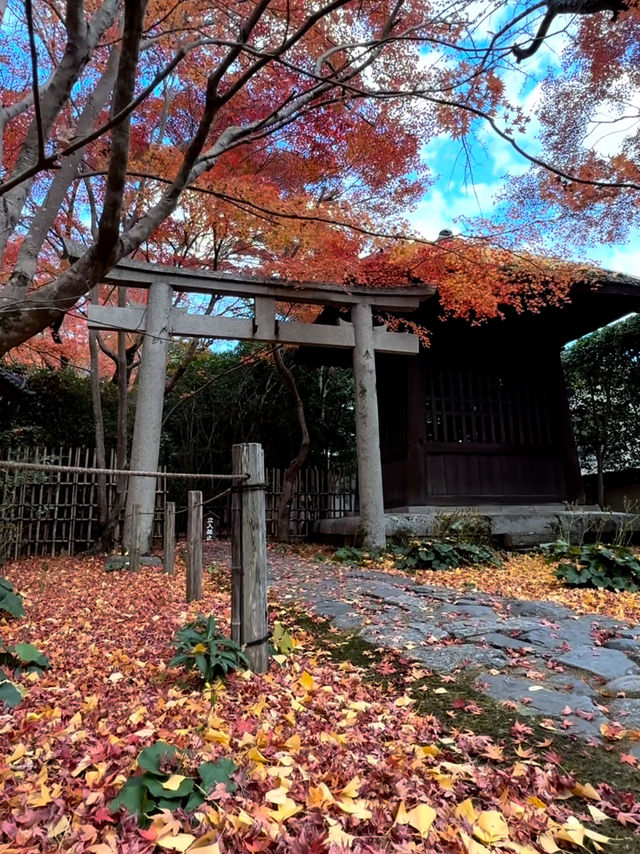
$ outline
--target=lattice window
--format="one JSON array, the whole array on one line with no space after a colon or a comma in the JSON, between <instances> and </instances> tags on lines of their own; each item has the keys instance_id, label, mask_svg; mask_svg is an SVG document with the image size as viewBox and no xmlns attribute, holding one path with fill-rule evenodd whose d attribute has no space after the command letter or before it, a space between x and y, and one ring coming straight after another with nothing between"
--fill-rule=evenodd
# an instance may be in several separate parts
<instances>
[{"instance_id":1,"label":"lattice window","mask_svg":"<svg viewBox=\"0 0 640 854\"><path fill-rule=\"evenodd\" d=\"M532 369L524 370L519 366L513 368L481 358L477 364L431 363L426 374L426 441L462 444L468 443L548 446L553 441L548 386L540 372Z\"/></svg>"}]
</instances>

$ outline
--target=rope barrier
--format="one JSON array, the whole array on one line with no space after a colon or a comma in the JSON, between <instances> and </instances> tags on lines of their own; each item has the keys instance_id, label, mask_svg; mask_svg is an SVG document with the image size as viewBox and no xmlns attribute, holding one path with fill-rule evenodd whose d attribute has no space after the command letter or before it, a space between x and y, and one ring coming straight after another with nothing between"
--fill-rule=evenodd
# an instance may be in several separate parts
<instances>
[{"instance_id":1,"label":"rope barrier","mask_svg":"<svg viewBox=\"0 0 640 854\"><path fill-rule=\"evenodd\" d=\"M249 478L248 474L241 475L225 474L205 474L166 472L137 471L102 468L95 468L38 463L32 463L17 461L0 461L0 469L15 470L43 471L85 474L125 476L132 477L150 477L168 479L180 479L231 480L237 482L241 482Z\"/></svg>"}]
</instances>

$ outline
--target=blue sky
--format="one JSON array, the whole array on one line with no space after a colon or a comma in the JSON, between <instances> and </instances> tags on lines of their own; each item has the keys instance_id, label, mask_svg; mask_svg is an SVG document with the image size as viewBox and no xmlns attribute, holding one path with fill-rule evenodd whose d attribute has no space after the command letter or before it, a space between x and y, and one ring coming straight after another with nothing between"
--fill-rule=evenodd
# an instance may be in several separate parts
<instances>
[{"instance_id":1,"label":"blue sky","mask_svg":"<svg viewBox=\"0 0 640 854\"><path fill-rule=\"evenodd\" d=\"M474 138L467 141L472 168L470 173L466 156L459 143L443 136L425 146L422 155L432 173L438 177L434 185L408 217L412 225L426 238L435 239L442 228L449 228L457 233L465 230L460 218L479 217L500 221L501 215L496 197L503 188L508 174L517 175L528 170L529 164L505 141L496 136L489 128L478 126ZM538 126L535 113L541 94L541 82L549 69L559 68L563 50L571 35L564 29L551 37L540 50L506 77L506 96L512 102L517 101L531 118L527 130L527 136L517 140L532 154L540 153L536 138ZM590 258L605 267L632 275L640 274L640 230L636 229L627 241L618 244L596 246L580 251L580 259ZM625 127L618 137L600 131L595 131L589 141L600 153L614 153L624 136ZM504 10L509 7L502 6L500 16L488 16L485 22L486 32L496 31L505 21ZM603 104L594 106L594 117L609 117L611 108ZM638 93L637 101L640 107L640 93Z\"/></svg>"}]
</instances>

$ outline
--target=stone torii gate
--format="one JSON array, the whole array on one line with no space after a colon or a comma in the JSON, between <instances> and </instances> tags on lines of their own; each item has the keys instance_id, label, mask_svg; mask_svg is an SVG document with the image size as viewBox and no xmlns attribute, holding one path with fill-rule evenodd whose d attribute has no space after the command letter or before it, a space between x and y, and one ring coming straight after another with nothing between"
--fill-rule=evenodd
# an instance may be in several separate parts
<instances>
[{"instance_id":1,"label":"stone torii gate","mask_svg":"<svg viewBox=\"0 0 640 854\"><path fill-rule=\"evenodd\" d=\"M413 310L436 292L432 286L382 287L317 283L289 283L284 280L161 266L124 259L103 278L106 283L123 287L148 289L147 306L117 307L91 304L88 315L90 329L145 333L139 369L138 392L130 466L133 471L157 471L169 336L213 338L349 349L353 351L356 435L361 529L365 548L384 547L386 542L376 386L375 352L417 355L420 342L415 334L390 332L383 326L373 326L373 309L389 312ZM134 504L139 506L139 527L135 532L125 521L125 544L130 551L137 546L142 554L150 549L156 478L132 477L129 484L126 519L130 521ZM173 292L253 298L254 318L234 318L200 315L173 306ZM276 314L276 302L309 304L350 309L351 321L328 325L282 320Z\"/></svg>"}]
</instances>

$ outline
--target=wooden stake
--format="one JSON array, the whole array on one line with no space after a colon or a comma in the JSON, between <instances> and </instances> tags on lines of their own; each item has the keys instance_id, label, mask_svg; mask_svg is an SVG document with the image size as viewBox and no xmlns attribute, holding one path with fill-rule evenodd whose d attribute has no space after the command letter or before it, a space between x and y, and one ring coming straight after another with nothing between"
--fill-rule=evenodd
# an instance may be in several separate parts
<instances>
[{"instance_id":1,"label":"wooden stake","mask_svg":"<svg viewBox=\"0 0 640 854\"><path fill-rule=\"evenodd\" d=\"M187 572L186 595L187 602L202 599L202 491L189 491L188 498L187 545L188 561Z\"/></svg>"},{"instance_id":2,"label":"wooden stake","mask_svg":"<svg viewBox=\"0 0 640 854\"><path fill-rule=\"evenodd\" d=\"M232 446L232 471L235 476L249 475L247 479L238 482L235 492L234 539L232 546L232 629L238 642L246 646L246 652L252 671L259 673L266 672L269 664L267 606L266 527L264 454L261 445L253 443ZM238 514L242 520L239 525Z\"/></svg>"},{"instance_id":3,"label":"wooden stake","mask_svg":"<svg viewBox=\"0 0 640 854\"><path fill-rule=\"evenodd\" d=\"M175 502L167 502L166 505L164 527L164 571L168 574L173 575L174 571L175 547L175 517L176 507Z\"/></svg>"},{"instance_id":4,"label":"wooden stake","mask_svg":"<svg viewBox=\"0 0 640 854\"><path fill-rule=\"evenodd\" d=\"M137 572L140 567L140 541L139 537L140 525L140 504L133 504L131 507L131 532L132 534L130 550L130 569Z\"/></svg>"}]
</instances>

